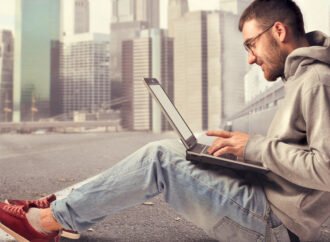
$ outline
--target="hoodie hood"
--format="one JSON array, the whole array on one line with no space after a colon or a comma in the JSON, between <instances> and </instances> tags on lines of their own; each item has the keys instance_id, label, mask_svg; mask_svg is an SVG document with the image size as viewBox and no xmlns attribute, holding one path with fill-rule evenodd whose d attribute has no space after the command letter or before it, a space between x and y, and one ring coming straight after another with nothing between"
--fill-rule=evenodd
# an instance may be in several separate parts
<instances>
[{"instance_id":1,"label":"hoodie hood","mask_svg":"<svg viewBox=\"0 0 330 242\"><path fill-rule=\"evenodd\" d=\"M299 48L290 53L286 60L284 73L285 79L287 79L295 75L299 72L299 67L310 64L314 62L318 62L330 65L330 38L321 32L319 31L315 31L306 34L306 37L310 45L309 47L305 47Z\"/></svg>"}]
</instances>

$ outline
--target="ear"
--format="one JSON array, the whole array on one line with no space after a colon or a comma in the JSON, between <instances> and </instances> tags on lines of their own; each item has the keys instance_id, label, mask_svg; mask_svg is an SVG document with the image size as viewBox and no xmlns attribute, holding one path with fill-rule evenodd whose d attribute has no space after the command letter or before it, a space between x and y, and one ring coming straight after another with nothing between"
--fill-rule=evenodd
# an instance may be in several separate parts
<instances>
[{"instance_id":1,"label":"ear","mask_svg":"<svg viewBox=\"0 0 330 242\"><path fill-rule=\"evenodd\" d=\"M281 22L275 22L273 29L273 33L276 39L281 42L283 43L287 41L288 39L288 34L289 34L288 30L288 26Z\"/></svg>"}]
</instances>

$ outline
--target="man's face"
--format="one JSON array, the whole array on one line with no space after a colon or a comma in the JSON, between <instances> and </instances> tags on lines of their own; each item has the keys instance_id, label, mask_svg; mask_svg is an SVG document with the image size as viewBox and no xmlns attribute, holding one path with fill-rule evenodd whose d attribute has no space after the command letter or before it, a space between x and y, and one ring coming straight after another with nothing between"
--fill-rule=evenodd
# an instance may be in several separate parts
<instances>
[{"instance_id":1,"label":"man's face","mask_svg":"<svg viewBox=\"0 0 330 242\"><path fill-rule=\"evenodd\" d=\"M275 81L278 77L283 76L284 70L285 60L288 54L281 48L281 44L277 42L273 35L273 31L274 25L268 26L268 28L261 28L258 24L256 20L250 20L245 23L242 31L245 45L248 50L248 60L249 64L256 64L260 66L264 73L264 78L270 81Z\"/></svg>"}]
</instances>

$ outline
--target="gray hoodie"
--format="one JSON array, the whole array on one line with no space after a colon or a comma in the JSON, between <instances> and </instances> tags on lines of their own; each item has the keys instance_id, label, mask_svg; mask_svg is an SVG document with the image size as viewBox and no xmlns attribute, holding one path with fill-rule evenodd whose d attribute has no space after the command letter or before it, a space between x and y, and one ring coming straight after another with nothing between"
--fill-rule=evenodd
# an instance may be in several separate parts
<instances>
[{"instance_id":1,"label":"gray hoodie","mask_svg":"<svg viewBox=\"0 0 330 242\"><path fill-rule=\"evenodd\" d=\"M311 32L306 35L311 46L295 49L288 57L285 64L285 76L284 80L285 96L271 124L266 137L258 135L251 136L245 150L245 159L255 161L262 161L271 171L267 176L261 178L267 198L273 211L281 220L286 227L299 236L301 240L314 240L323 236L330 236L330 38L319 32Z\"/></svg>"}]
</instances>

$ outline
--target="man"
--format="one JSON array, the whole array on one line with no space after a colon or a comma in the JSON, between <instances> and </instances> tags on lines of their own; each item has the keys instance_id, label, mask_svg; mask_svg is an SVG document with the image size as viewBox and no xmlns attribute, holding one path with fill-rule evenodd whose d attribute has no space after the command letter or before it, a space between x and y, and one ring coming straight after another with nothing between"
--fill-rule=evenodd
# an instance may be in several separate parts
<instances>
[{"instance_id":1,"label":"man","mask_svg":"<svg viewBox=\"0 0 330 242\"><path fill-rule=\"evenodd\" d=\"M255 0L243 13L238 27L243 33L244 45L248 52L248 63L259 65L263 70L265 78L271 81L281 77L284 82L286 95L274 118L266 137L238 132L208 131L208 135L217 137L208 152L216 156L226 153L232 153L245 160L260 161L272 171L266 177L208 165L197 166L185 160L185 148L175 140L151 143L104 172L96 179L75 190L66 199L53 201L47 209L37 209L28 202L23 205L0 204L0 226L12 235L31 241L54 241L61 229L83 231L104 218L125 208L138 204L162 192L167 202L179 213L202 228L212 237L222 241L289 241L296 235L302 241L330 241L330 105L330 39L319 32L305 34L303 20L300 10L292 0Z\"/></svg>"}]
</instances>

